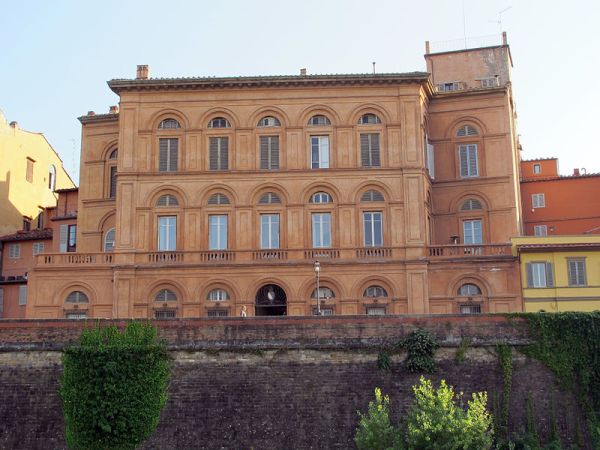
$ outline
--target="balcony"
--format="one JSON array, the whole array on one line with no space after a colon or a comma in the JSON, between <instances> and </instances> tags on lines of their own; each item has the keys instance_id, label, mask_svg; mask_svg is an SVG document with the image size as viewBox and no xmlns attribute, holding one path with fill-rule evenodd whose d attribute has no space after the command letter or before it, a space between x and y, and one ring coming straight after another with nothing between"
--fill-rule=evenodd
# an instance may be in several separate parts
<instances>
[{"instance_id":1,"label":"balcony","mask_svg":"<svg viewBox=\"0 0 600 450\"><path fill-rule=\"evenodd\" d=\"M395 260L402 261L406 259L406 247L364 247L359 248L279 249L247 250L181 251L121 253L73 253L45 254L37 256L37 267L58 267L91 266L108 267L115 265L157 266L162 267L185 264L202 266L254 264L259 261L263 264L296 263L318 260L330 261L375 262L383 262ZM487 244L485 245L444 245L423 247L423 256L433 260L450 259L511 257L511 244Z\"/></svg>"},{"instance_id":2,"label":"balcony","mask_svg":"<svg viewBox=\"0 0 600 450\"><path fill-rule=\"evenodd\" d=\"M512 256L510 244L484 244L480 245L448 245L432 246L428 247L428 255L432 260L443 259L469 258L494 257L510 257Z\"/></svg>"}]
</instances>

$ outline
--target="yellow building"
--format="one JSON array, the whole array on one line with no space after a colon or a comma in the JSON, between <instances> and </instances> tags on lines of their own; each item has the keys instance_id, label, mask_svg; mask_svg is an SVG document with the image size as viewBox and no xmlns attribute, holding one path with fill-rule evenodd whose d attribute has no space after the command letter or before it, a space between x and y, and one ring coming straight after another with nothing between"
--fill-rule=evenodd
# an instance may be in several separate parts
<instances>
[{"instance_id":1,"label":"yellow building","mask_svg":"<svg viewBox=\"0 0 600 450\"><path fill-rule=\"evenodd\" d=\"M521 237L512 238L514 254L519 256L525 312L589 311L600 310L600 235L578 235L570 236Z\"/></svg>"},{"instance_id":2,"label":"yellow building","mask_svg":"<svg viewBox=\"0 0 600 450\"><path fill-rule=\"evenodd\" d=\"M63 167L62 161L56 152L48 142L43 134L21 130L16 122L9 123L0 111L0 236L13 233L18 230L32 228L44 228L43 208L55 206L57 195L53 190L75 187L73 182Z\"/></svg>"}]
</instances>

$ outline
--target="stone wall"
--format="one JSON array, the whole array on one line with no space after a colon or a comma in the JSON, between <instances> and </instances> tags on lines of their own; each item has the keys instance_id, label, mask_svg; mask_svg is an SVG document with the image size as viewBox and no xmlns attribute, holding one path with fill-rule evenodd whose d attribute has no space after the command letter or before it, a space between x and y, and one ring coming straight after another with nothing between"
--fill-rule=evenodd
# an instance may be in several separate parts
<instances>
[{"instance_id":1,"label":"stone wall","mask_svg":"<svg viewBox=\"0 0 600 450\"><path fill-rule=\"evenodd\" d=\"M406 412L412 400L411 386L418 382L419 375L405 373L401 367L402 354L394 358L392 372L378 371L376 364L378 349L383 343L392 343L419 326L428 329L443 343L436 355L439 371L431 377L436 382L442 378L466 395L479 390L488 391L490 409L502 392L502 375L494 347L498 342L509 342L515 349L528 342L527 327L523 321L499 316L463 317L393 317L375 318L361 317L186 320L157 322L162 336L168 341L173 359L169 398L156 433L143 445L145 449L193 448L292 449L353 448L352 436L357 423L357 410L365 410L376 386L390 395L395 421ZM61 369L59 349L77 337L84 323L63 321L0 321L0 424L0 448L64 449L62 410L57 392ZM514 430L526 422L526 397L531 394L534 400L539 431L543 437L549 434L551 401L555 404L561 434L565 441L573 441L577 425L586 426L572 396L557 385L551 372L537 362L514 352L513 394L511 398L511 424ZM462 363L456 361L456 350L463 337L469 337L472 342Z\"/></svg>"}]
</instances>

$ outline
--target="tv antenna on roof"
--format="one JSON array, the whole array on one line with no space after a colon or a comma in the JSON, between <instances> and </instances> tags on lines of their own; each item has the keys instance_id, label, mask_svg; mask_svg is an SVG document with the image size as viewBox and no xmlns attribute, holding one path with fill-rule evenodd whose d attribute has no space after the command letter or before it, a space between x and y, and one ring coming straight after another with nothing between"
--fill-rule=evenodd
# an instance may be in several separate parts
<instances>
[{"instance_id":1,"label":"tv antenna on roof","mask_svg":"<svg viewBox=\"0 0 600 450\"><path fill-rule=\"evenodd\" d=\"M512 8L512 6L509 6L498 12L498 20L496 21L491 21L489 22L497 23L502 31L502 14L503 14Z\"/></svg>"}]
</instances>

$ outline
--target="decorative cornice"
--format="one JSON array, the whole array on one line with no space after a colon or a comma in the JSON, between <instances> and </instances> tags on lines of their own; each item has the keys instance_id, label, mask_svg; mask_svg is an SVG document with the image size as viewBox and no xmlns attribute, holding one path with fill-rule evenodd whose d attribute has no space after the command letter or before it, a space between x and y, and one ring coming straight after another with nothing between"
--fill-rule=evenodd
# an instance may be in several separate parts
<instances>
[{"instance_id":1,"label":"decorative cornice","mask_svg":"<svg viewBox=\"0 0 600 450\"><path fill-rule=\"evenodd\" d=\"M110 113L108 114L101 114L87 115L78 117L78 120L84 125L91 123L98 123L117 122L119 117L119 113Z\"/></svg>"},{"instance_id":2,"label":"decorative cornice","mask_svg":"<svg viewBox=\"0 0 600 450\"><path fill-rule=\"evenodd\" d=\"M426 72L411 72L409 73L352 74L307 75L257 76L223 77L160 78L142 79L114 79L107 82L112 91L118 94L124 91L157 90L171 89L175 90L196 89L232 89L266 87L297 87L336 86L388 85L411 83L427 83L430 75Z\"/></svg>"}]
</instances>

